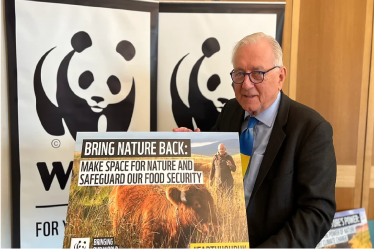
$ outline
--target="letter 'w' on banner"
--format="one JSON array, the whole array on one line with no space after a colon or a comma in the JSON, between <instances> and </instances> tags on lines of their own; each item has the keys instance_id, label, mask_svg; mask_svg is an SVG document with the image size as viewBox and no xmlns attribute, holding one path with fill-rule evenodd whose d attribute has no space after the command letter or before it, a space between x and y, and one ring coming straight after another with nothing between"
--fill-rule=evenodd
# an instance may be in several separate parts
<instances>
[{"instance_id":1,"label":"letter 'w' on banner","mask_svg":"<svg viewBox=\"0 0 374 249\"><path fill-rule=\"evenodd\" d=\"M240 136L240 150L242 166L242 170L243 178L247 170L250 160L250 156L251 157L253 152L254 138L254 132L253 130L258 121L256 118L250 116L249 121L247 127L242 133Z\"/></svg>"}]
</instances>

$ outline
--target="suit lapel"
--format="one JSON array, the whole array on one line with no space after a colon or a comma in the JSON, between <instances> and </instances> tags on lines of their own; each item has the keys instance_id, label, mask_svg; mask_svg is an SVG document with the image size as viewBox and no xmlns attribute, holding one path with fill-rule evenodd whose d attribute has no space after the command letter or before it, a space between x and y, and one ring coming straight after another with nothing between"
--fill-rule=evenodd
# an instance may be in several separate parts
<instances>
[{"instance_id":1,"label":"suit lapel","mask_svg":"<svg viewBox=\"0 0 374 249\"><path fill-rule=\"evenodd\" d=\"M290 103L290 99L285 95L281 91L281 100L277 115L274 124L266 150L259 170L251 197L250 202L253 198L261 185L264 179L273 163L276 156L281 146L286 135L283 130L283 126L287 123Z\"/></svg>"}]
</instances>

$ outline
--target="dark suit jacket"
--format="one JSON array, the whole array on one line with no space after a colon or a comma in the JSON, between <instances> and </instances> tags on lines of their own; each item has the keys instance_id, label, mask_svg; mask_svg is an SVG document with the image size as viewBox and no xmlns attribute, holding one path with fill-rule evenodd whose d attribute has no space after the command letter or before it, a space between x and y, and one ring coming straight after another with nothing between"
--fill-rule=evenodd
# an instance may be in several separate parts
<instances>
[{"instance_id":1,"label":"dark suit jacket","mask_svg":"<svg viewBox=\"0 0 374 249\"><path fill-rule=\"evenodd\" d=\"M305 247L314 248L331 227L332 220L336 211L335 194L336 172L336 161L332 137L333 133L331 125L320 115L315 111L299 103L292 100L281 92L281 97L279 109L272 131L247 209L247 218L250 247ZM244 117L244 111L236 99L231 99L223 108L212 131L240 132L241 127Z\"/></svg>"}]
</instances>

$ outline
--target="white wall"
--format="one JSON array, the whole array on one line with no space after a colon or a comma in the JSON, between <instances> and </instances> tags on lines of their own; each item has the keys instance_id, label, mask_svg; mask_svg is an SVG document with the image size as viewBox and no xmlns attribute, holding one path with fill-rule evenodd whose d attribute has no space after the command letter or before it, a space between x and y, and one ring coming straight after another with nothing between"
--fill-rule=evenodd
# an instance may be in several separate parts
<instances>
[{"instance_id":1,"label":"white wall","mask_svg":"<svg viewBox=\"0 0 374 249\"><path fill-rule=\"evenodd\" d=\"M1 238L1 248L11 248L11 192L10 181L11 177L10 168L9 130L8 107L8 101L7 72L6 62L5 39L5 25L4 4L6 0L1 0L0 8L1 36L1 92L0 90L1 96L0 95L1 103L1 136Z\"/></svg>"}]
</instances>

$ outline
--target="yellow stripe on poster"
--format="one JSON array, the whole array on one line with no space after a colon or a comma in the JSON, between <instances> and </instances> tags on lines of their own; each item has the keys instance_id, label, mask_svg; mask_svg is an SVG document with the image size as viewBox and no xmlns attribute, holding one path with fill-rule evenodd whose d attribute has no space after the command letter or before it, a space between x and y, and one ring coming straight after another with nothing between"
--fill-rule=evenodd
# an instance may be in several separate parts
<instances>
[{"instance_id":1,"label":"yellow stripe on poster","mask_svg":"<svg viewBox=\"0 0 374 249\"><path fill-rule=\"evenodd\" d=\"M190 244L190 248L207 249L234 249L245 248L249 248L249 243L247 242L238 242L234 243L192 243Z\"/></svg>"},{"instance_id":2,"label":"yellow stripe on poster","mask_svg":"<svg viewBox=\"0 0 374 249\"><path fill-rule=\"evenodd\" d=\"M240 153L242 166L242 174L244 179L244 176L245 174L250 160L250 156L242 154L243 153Z\"/></svg>"}]
</instances>

